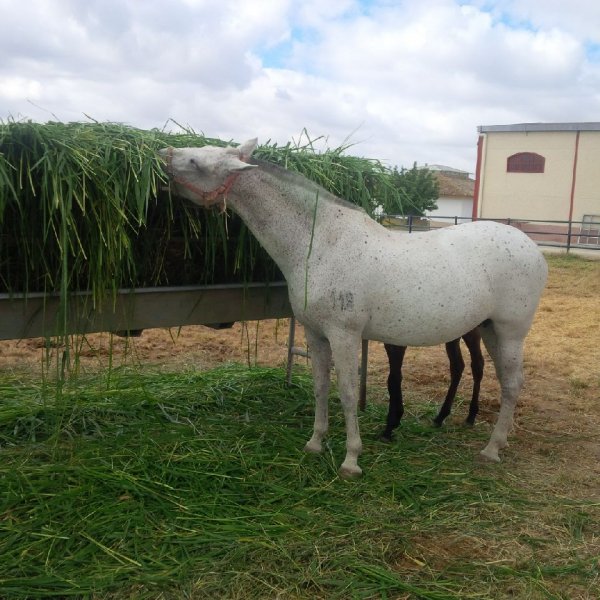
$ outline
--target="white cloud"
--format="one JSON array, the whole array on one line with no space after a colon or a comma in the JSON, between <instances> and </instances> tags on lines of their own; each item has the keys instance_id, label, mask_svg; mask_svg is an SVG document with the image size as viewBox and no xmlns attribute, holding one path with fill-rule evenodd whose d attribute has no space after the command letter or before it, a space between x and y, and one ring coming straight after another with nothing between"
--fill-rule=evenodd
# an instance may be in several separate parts
<instances>
[{"instance_id":1,"label":"white cloud","mask_svg":"<svg viewBox=\"0 0 600 600\"><path fill-rule=\"evenodd\" d=\"M342 0L257 0L253 2L194 0L58 0L0 1L0 119L22 115L45 121L53 114L64 120L82 119L86 113L99 120L121 121L144 127L161 127L170 117L207 134L236 139L257 136L285 143L306 127L311 135L327 135L332 146L341 143L355 130L353 152L405 166L417 162L442 163L474 171L476 125L529 121L596 121L600 112L600 63L587 49L600 43L600 4L575 0L570 3L502 0L464 3L448 0L409 2Z\"/></svg>"},{"instance_id":2,"label":"white cloud","mask_svg":"<svg viewBox=\"0 0 600 600\"><path fill-rule=\"evenodd\" d=\"M600 3L589 0L571 0L567 3L563 0L512 0L496 0L492 2L488 0L476 0L472 3L488 10L496 19L523 25L529 25L535 29L550 30L555 28L566 31L580 40L594 40L599 41L600 33L598 26L600 22Z\"/></svg>"}]
</instances>

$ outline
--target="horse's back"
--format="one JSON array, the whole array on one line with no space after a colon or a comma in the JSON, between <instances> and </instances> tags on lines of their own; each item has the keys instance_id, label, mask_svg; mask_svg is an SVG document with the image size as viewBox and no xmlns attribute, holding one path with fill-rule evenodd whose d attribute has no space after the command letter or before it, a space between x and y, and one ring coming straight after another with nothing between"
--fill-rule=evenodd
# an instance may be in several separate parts
<instances>
[{"instance_id":1,"label":"horse's back","mask_svg":"<svg viewBox=\"0 0 600 600\"><path fill-rule=\"evenodd\" d=\"M476 222L418 234L385 234L384 253L387 258L382 269L372 268L373 280L370 286L370 321L367 327L368 335L375 339L394 342L392 336L404 345L415 345L439 343L458 337L487 319L514 323L515 330L528 330L546 280L547 268L544 258L534 242L516 228L492 222Z\"/></svg>"},{"instance_id":2,"label":"horse's back","mask_svg":"<svg viewBox=\"0 0 600 600\"><path fill-rule=\"evenodd\" d=\"M448 256L450 260L467 265L472 272L482 271L492 278L504 277L528 279L533 276L532 287L543 286L547 272L547 266L544 257L536 244L526 234L514 227L491 221L477 221L470 223L457 225L419 234L418 244L424 259L428 259L427 254ZM408 239L410 245L413 240Z\"/></svg>"}]
</instances>

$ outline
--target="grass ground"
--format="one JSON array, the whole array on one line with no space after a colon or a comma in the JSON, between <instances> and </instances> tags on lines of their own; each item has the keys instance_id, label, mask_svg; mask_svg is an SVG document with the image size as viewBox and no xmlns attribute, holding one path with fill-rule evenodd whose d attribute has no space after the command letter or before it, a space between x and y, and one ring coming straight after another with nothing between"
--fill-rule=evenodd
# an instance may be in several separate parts
<instances>
[{"instance_id":1,"label":"grass ground","mask_svg":"<svg viewBox=\"0 0 600 600\"><path fill-rule=\"evenodd\" d=\"M359 482L340 481L335 474L343 455L344 429L338 402L332 402L332 425L327 451L318 458L300 452L311 430L313 409L310 378L303 364L296 368L293 385L286 388L281 365L286 330L207 332L205 347L185 361L175 348L188 342L184 331L176 342L157 343L154 334L127 348L127 364L105 372L104 338L91 340L78 377L60 386L40 372L40 347L26 346L20 361L14 359L20 348L9 342L0 349L12 364L0 375L0 482L0 597L181 598L527 598L594 599L600 597L600 347L600 262L550 256L550 280L527 345L526 384L512 440L500 465L484 465L472 460L487 439L495 410L497 387L488 364L482 395L484 411L474 430L460 426L466 408L461 396L449 423L440 431L429 426L445 392L447 366L442 348L412 349L407 353L405 386L408 411L395 441L387 446L376 439L385 416L382 348L372 344L369 377L369 405L360 422L365 448L361 461L366 474ZM236 354L258 366L229 365L206 371L190 368L195 363L212 366ZM218 344L229 335L236 342L228 349ZM469 377L461 388L468 397Z\"/></svg>"}]
</instances>

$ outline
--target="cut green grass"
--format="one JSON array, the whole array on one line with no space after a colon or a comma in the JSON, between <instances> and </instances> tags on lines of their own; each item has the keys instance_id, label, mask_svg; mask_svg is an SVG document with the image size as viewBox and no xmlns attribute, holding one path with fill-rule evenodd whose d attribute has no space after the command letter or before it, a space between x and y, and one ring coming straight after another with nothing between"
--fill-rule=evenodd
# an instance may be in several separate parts
<instances>
[{"instance_id":1,"label":"cut green grass","mask_svg":"<svg viewBox=\"0 0 600 600\"><path fill-rule=\"evenodd\" d=\"M367 474L359 481L341 481L336 474L344 453L344 429L338 403L332 399L331 431L325 453L316 457L300 451L312 430L313 406L310 376L299 372L288 389L283 369L230 367L203 373L159 373L118 370L107 376L75 378L61 384L59 395L49 382L34 383L3 377L0 411L0 441L2 448L0 518L0 596L9 598L62 597L125 598L417 598L438 599L523 597L532 598L584 597L598 582L598 503L545 496L512 477L509 468L476 464L472 459L487 436L485 423L474 429L429 427L435 409L411 409L391 446L376 440L384 419L383 407L372 406L360 417L365 450L360 462Z\"/></svg>"},{"instance_id":2,"label":"cut green grass","mask_svg":"<svg viewBox=\"0 0 600 600\"><path fill-rule=\"evenodd\" d=\"M170 195L165 166L157 153L160 148L214 145L226 145L227 141L210 138L179 126L176 132L142 130L115 123L40 123L8 121L0 123L0 293L28 295L33 292L60 296L56 328L66 352L56 360L58 370L64 374L76 360L80 341L75 335L74 343L66 336L71 294L77 291L91 292L89 311L111 310L117 290L124 288L279 281L284 279L277 267L237 215L217 214ZM334 193L370 212L381 202L406 203L405 194L395 184L390 170L378 161L346 155L347 146L319 151L304 131L301 143L279 145L268 142L256 150L255 156L299 172Z\"/></svg>"},{"instance_id":3,"label":"cut green grass","mask_svg":"<svg viewBox=\"0 0 600 600\"><path fill-rule=\"evenodd\" d=\"M237 217L219 215L170 196L164 166L156 150L165 147L224 145L228 142L212 138L181 128L175 134L157 130L143 130L112 123L40 123L7 121L0 124L0 293L59 292L63 298L74 290L92 291L95 303L119 288L271 280L280 277L275 265ZM402 207L402 192L394 185L389 169L375 160L345 155L348 146L318 152L308 136L305 143L280 145L268 143L258 148L254 155L299 172L323 185L326 189L370 211L389 196Z\"/></svg>"}]
</instances>

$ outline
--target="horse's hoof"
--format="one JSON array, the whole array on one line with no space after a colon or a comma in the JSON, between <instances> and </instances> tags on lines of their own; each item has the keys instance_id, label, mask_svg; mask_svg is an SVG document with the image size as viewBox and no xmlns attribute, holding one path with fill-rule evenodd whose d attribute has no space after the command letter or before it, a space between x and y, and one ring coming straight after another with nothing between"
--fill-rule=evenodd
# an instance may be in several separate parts
<instances>
[{"instance_id":1,"label":"horse's hoof","mask_svg":"<svg viewBox=\"0 0 600 600\"><path fill-rule=\"evenodd\" d=\"M309 440L304 447L304 451L308 453L315 454L320 454L322 451L322 445L319 443L310 441Z\"/></svg>"},{"instance_id":2,"label":"horse's hoof","mask_svg":"<svg viewBox=\"0 0 600 600\"><path fill-rule=\"evenodd\" d=\"M338 474L341 479L350 480L359 478L362 474L362 469L358 466L350 467L342 465L339 470Z\"/></svg>"},{"instance_id":3,"label":"horse's hoof","mask_svg":"<svg viewBox=\"0 0 600 600\"><path fill-rule=\"evenodd\" d=\"M390 433L388 434L384 432L379 436L379 440L382 442L387 443L391 443L393 439L393 434Z\"/></svg>"},{"instance_id":4,"label":"horse's hoof","mask_svg":"<svg viewBox=\"0 0 600 600\"><path fill-rule=\"evenodd\" d=\"M497 463L501 462L499 455L497 450L486 448L480 452L479 457L481 461L486 462L492 462Z\"/></svg>"},{"instance_id":5,"label":"horse's hoof","mask_svg":"<svg viewBox=\"0 0 600 600\"><path fill-rule=\"evenodd\" d=\"M432 421L432 425L436 428L441 428L443 424L443 420L441 421L439 421L435 419Z\"/></svg>"},{"instance_id":6,"label":"horse's hoof","mask_svg":"<svg viewBox=\"0 0 600 600\"><path fill-rule=\"evenodd\" d=\"M467 418L463 423L464 426L467 427L471 428L474 427L475 422L474 418L473 420L471 420Z\"/></svg>"}]
</instances>

